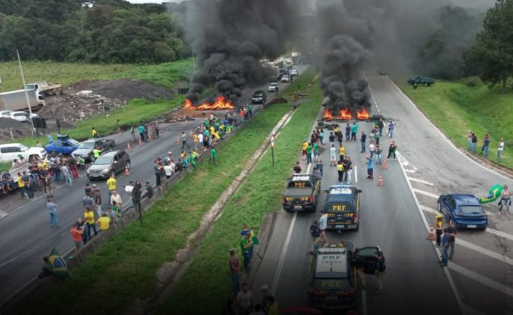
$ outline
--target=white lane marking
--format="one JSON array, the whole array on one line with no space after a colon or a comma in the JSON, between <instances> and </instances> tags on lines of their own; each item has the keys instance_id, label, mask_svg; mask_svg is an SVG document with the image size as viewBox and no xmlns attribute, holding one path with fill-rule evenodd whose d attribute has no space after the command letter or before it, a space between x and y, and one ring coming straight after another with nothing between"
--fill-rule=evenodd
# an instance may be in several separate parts
<instances>
[{"instance_id":1,"label":"white lane marking","mask_svg":"<svg viewBox=\"0 0 513 315\"><path fill-rule=\"evenodd\" d=\"M426 191L414 188L412 188L413 192L421 194L426 196L431 197L435 199L438 199L439 197L440 196ZM407 176L406 178L408 178ZM411 183L410 184L411 186Z\"/></svg>"},{"instance_id":2,"label":"white lane marking","mask_svg":"<svg viewBox=\"0 0 513 315\"><path fill-rule=\"evenodd\" d=\"M482 275L451 262L448 264L448 268L471 279L498 291L511 297L513 297L513 289L501 283L492 280L483 276Z\"/></svg>"},{"instance_id":3,"label":"white lane marking","mask_svg":"<svg viewBox=\"0 0 513 315\"><path fill-rule=\"evenodd\" d=\"M468 309L461 299L461 297L458 292L455 284L449 271L447 268L444 268L444 272L447 278L456 300L460 308L461 312L465 315L471 315L471 312L468 312ZM414 200L417 206L417 210L418 210L420 214L425 227L427 233L429 230L429 225L426 218L424 213L419 206L421 206L418 200L410 181L406 180L406 181L409 188L412 194ZM434 246L434 242L432 242L437 257L441 257L441 252ZM406 179L407 177L404 167L401 163L399 163L402 171L405 178Z\"/></svg>"},{"instance_id":4,"label":"white lane marking","mask_svg":"<svg viewBox=\"0 0 513 315\"><path fill-rule=\"evenodd\" d=\"M354 167L354 172L353 172L355 176L355 183L357 183L358 182L357 177L357 172L358 174L357 170L357 166Z\"/></svg>"},{"instance_id":5,"label":"white lane marking","mask_svg":"<svg viewBox=\"0 0 513 315\"><path fill-rule=\"evenodd\" d=\"M292 232L294 227L298 212L296 211L293 216L292 222L291 222L285 242L283 248L274 277L271 289L271 292L276 292L276 291L280 277L286 255L291 238Z\"/></svg>"},{"instance_id":6,"label":"white lane marking","mask_svg":"<svg viewBox=\"0 0 513 315\"><path fill-rule=\"evenodd\" d=\"M381 114L380 109L376 100L374 94L370 85L368 85L369 90L371 94L374 104L378 112L378 114ZM363 73L364 77L367 82L368 82L368 79L364 71Z\"/></svg>"},{"instance_id":7,"label":"white lane marking","mask_svg":"<svg viewBox=\"0 0 513 315\"><path fill-rule=\"evenodd\" d=\"M513 235L500 231L491 228L487 228L485 232L496 235L496 236L500 237L513 241ZM435 209L422 205L420 205L420 208L424 211L429 212L433 214L437 214L440 212L436 209ZM487 213L488 216L493 215L495 214L491 214Z\"/></svg>"},{"instance_id":8,"label":"white lane marking","mask_svg":"<svg viewBox=\"0 0 513 315\"><path fill-rule=\"evenodd\" d=\"M403 96L420 114L440 135L443 139L459 153L466 158L475 164L484 169L494 174L499 176L504 179L510 181L510 178L503 175L492 169L487 168L468 156L446 137L444 133L431 122L428 118L411 100L391 79L387 77L390 82Z\"/></svg>"},{"instance_id":9,"label":"white lane marking","mask_svg":"<svg viewBox=\"0 0 513 315\"><path fill-rule=\"evenodd\" d=\"M465 241L460 238L457 238L456 243L457 244L475 251L479 253L508 264L508 265L513 266L513 258L508 257L500 254L479 246L473 244L469 242Z\"/></svg>"},{"instance_id":10,"label":"white lane marking","mask_svg":"<svg viewBox=\"0 0 513 315\"><path fill-rule=\"evenodd\" d=\"M415 178L411 177L407 177L407 179L413 181L424 184L431 186L434 186L434 184L430 182Z\"/></svg>"},{"instance_id":11,"label":"white lane marking","mask_svg":"<svg viewBox=\"0 0 513 315\"><path fill-rule=\"evenodd\" d=\"M417 171L415 170L406 170L405 168L405 172L410 173L414 173Z\"/></svg>"}]
</instances>

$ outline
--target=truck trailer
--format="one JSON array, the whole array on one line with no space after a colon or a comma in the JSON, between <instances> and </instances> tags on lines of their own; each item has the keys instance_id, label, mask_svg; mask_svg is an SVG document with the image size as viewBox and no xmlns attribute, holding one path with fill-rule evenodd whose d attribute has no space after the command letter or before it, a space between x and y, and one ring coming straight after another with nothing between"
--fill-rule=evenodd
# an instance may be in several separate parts
<instances>
[{"instance_id":1,"label":"truck trailer","mask_svg":"<svg viewBox=\"0 0 513 315\"><path fill-rule=\"evenodd\" d=\"M15 90L17 91L12 91L0 93L0 110L6 110L19 111L28 110L29 106L28 105L25 90ZM34 110L45 106L45 102L39 94L34 90L27 90L29 102L32 110Z\"/></svg>"},{"instance_id":2,"label":"truck trailer","mask_svg":"<svg viewBox=\"0 0 513 315\"><path fill-rule=\"evenodd\" d=\"M38 82L25 84L25 88L29 90L34 90L40 95L46 96L59 94L61 91L62 85L58 83L49 83L45 81L42 81Z\"/></svg>"}]
</instances>

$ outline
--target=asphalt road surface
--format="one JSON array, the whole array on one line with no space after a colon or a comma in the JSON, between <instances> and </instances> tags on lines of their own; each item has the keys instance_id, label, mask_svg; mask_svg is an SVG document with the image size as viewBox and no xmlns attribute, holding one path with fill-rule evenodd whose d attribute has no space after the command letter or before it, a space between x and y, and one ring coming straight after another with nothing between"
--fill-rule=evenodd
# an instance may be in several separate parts
<instances>
[{"instance_id":1,"label":"asphalt road surface","mask_svg":"<svg viewBox=\"0 0 513 315\"><path fill-rule=\"evenodd\" d=\"M69 234L70 227L78 218L83 216L82 200L85 184L89 181L82 171L81 176L73 182L73 187L60 186L54 193L54 201L58 206L58 215L60 227L54 230L50 226L45 196L41 193L37 194L35 200L19 203L2 200L6 204L21 204L17 206L12 206L8 209L1 208L7 215L0 218L0 307L15 292L34 279L41 267L38 263L55 247L62 255L72 249L74 245ZM125 176L121 173L117 175L118 189L125 204L128 200L123 188L128 182L137 180L155 182L155 178L153 170L153 160L158 156L166 156L168 151L172 151L175 158L179 157L181 144L176 144L176 138L184 131L188 133L204 122L201 118L196 120L169 124L162 129L160 139L148 142L141 147L135 146L133 150L129 152L131 163L131 176ZM236 105L244 105L250 102L251 95L258 87L247 89ZM105 210L108 198L108 192L105 181L94 181L102 191L102 196ZM295 66L301 74L306 70L307 66ZM268 102L274 98L274 93L268 93ZM117 140L118 147L126 147L126 143L121 143ZM288 84L279 83L280 89L285 88ZM18 194L4 198L20 198ZM255 112L259 110L262 106L255 106ZM189 146L194 141L189 138ZM124 139L131 138L125 134ZM267 86L261 88L267 90Z\"/></svg>"},{"instance_id":2,"label":"asphalt road surface","mask_svg":"<svg viewBox=\"0 0 513 315\"><path fill-rule=\"evenodd\" d=\"M485 207L489 215L490 223L488 231L462 230L458 232L454 258L449 263L449 268L441 268L438 263L439 251L427 239L427 226L433 222L438 196L444 193L470 193L483 197L493 184L512 183L508 179L472 161L449 143L391 82L388 77L368 77L379 110L373 105L373 113L380 111L385 117L395 119L397 123L394 138L398 146L399 159L388 161L388 170L383 170L375 164L374 180L366 179L365 155L360 153L360 142L344 143L356 169L353 173L353 183L363 190L360 216L361 224L359 232L327 232L329 242L350 241L357 247L380 245L388 262L384 283L384 292L381 296L374 293L374 276L367 276L368 290L359 292L358 314L511 314L513 309L513 272L512 268L513 256L510 250L513 239L512 216L498 215L495 204ZM269 247L252 286L258 301L261 296L259 289L262 284L268 284L274 293L281 308L307 305L308 258L306 254L311 248L312 242L309 232L309 225L321 214L289 213L282 211L278 216ZM324 164L323 190L337 181L336 169L329 166L329 154L327 148L321 152ZM389 138L382 137L381 143L384 148L384 156L388 153ZM364 129L367 134L372 126L368 123L359 123L359 133ZM384 187L377 187L378 175L383 175ZM324 203L324 195L318 207L318 212ZM463 136L469 131L461 131Z\"/></svg>"}]
</instances>

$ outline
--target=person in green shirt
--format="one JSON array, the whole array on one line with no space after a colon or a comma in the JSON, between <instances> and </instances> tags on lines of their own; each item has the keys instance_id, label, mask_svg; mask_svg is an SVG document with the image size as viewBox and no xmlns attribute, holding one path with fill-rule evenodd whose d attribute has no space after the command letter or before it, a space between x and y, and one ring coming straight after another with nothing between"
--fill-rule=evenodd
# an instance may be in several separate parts
<instances>
[{"instance_id":1,"label":"person in green shirt","mask_svg":"<svg viewBox=\"0 0 513 315\"><path fill-rule=\"evenodd\" d=\"M312 147L310 143L309 143L306 149L307 165L311 163L312 163L312 157L311 155L312 151Z\"/></svg>"},{"instance_id":2,"label":"person in green shirt","mask_svg":"<svg viewBox=\"0 0 513 315\"><path fill-rule=\"evenodd\" d=\"M93 149L93 156L94 160L95 160L100 157L102 151L101 150L99 147L95 147L97 148Z\"/></svg>"},{"instance_id":3,"label":"person in green shirt","mask_svg":"<svg viewBox=\"0 0 513 315\"><path fill-rule=\"evenodd\" d=\"M210 163L212 161L217 168L217 153L216 149L212 147L210 154L211 153L209 160Z\"/></svg>"},{"instance_id":4,"label":"person in green shirt","mask_svg":"<svg viewBox=\"0 0 513 315\"><path fill-rule=\"evenodd\" d=\"M249 273L251 261L253 255L254 247L254 243L252 239L251 238L251 233L245 233L240 242L241 250L242 254L244 258L244 272Z\"/></svg>"},{"instance_id":5,"label":"person in green shirt","mask_svg":"<svg viewBox=\"0 0 513 315\"><path fill-rule=\"evenodd\" d=\"M313 145L314 155L315 156L317 157L319 154L319 146L317 142L316 141Z\"/></svg>"}]
</instances>

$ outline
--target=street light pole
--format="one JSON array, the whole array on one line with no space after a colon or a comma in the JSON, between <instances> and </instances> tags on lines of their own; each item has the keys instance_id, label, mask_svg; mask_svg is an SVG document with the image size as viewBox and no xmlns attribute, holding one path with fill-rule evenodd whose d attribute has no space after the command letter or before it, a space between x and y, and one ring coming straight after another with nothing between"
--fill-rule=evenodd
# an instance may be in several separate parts
<instances>
[{"instance_id":1,"label":"street light pole","mask_svg":"<svg viewBox=\"0 0 513 315\"><path fill-rule=\"evenodd\" d=\"M26 87L26 84L20 58L19 52L20 51L16 50L19 64L21 74L23 83L23 87L25 91L25 94L28 107L29 111L29 120L31 124L32 128L31 129L32 136L34 136L34 128L35 130L34 124L32 118L32 113L31 106L28 94L28 91ZM36 96L37 98L37 94L36 92Z\"/></svg>"}]
</instances>

